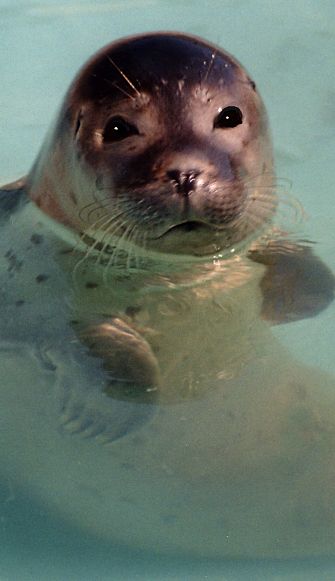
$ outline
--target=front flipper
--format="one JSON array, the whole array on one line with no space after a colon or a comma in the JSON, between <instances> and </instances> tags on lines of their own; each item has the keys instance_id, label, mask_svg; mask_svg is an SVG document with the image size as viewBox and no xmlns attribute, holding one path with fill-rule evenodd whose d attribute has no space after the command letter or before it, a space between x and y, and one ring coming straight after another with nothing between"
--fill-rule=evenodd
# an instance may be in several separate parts
<instances>
[{"instance_id":1,"label":"front flipper","mask_svg":"<svg viewBox=\"0 0 335 581\"><path fill-rule=\"evenodd\" d=\"M263 295L261 317L275 324L292 322L301 319L315 316L329 305L334 298L335 284L335 277L331 271L312 251L310 247L284 241L278 241L250 250L248 257L255 262L263 264L267 267L260 284Z\"/></svg>"},{"instance_id":2,"label":"front flipper","mask_svg":"<svg viewBox=\"0 0 335 581\"><path fill-rule=\"evenodd\" d=\"M81 389L76 388L66 372L61 383L61 412L60 419L62 430L67 433L80 435L89 438L93 437L103 443L110 443L136 430L149 421L156 409L155 402L160 381L158 363L147 341L134 329L121 319L113 318L107 321L83 326L77 330L77 338L89 349L85 356L94 356L88 366L77 362L76 383Z\"/></svg>"},{"instance_id":3,"label":"front flipper","mask_svg":"<svg viewBox=\"0 0 335 581\"><path fill-rule=\"evenodd\" d=\"M58 391L60 399L59 418L59 428L64 435L78 435L83 438L92 439L103 444L109 444L134 432L150 421L156 410L156 406L151 403L113 399L105 393L105 378L98 366L92 366L90 372L83 373L83 366L79 365L76 371L75 378L71 378L67 372L58 380Z\"/></svg>"},{"instance_id":4,"label":"front flipper","mask_svg":"<svg viewBox=\"0 0 335 581\"><path fill-rule=\"evenodd\" d=\"M160 381L160 374L157 360L148 343L134 328L120 318L115 317L98 324L92 324L84 327L78 334L79 339L88 346L91 354L101 359L108 376L108 384L105 391L110 397L127 400L152 401L155 397Z\"/></svg>"}]
</instances>

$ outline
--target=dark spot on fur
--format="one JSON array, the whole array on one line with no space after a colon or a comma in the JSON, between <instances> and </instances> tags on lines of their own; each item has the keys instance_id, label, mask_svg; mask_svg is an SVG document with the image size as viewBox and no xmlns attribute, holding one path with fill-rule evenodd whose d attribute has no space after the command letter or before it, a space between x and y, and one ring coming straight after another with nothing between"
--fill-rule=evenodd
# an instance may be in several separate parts
<instances>
[{"instance_id":1,"label":"dark spot on fur","mask_svg":"<svg viewBox=\"0 0 335 581\"><path fill-rule=\"evenodd\" d=\"M89 289L93 289L98 288L99 285L98 284L94 282L88 281L85 285L85 287Z\"/></svg>"},{"instance_id":2,"label":"dark spot on fur","mask_svg":"<svg viewBox=\"0 0 335 581\"><path fill-rule=\"evenodd\" d=\"M25 304L25 301L23 299L19 299L21 300L17 300L15 303L15 306L19 307Z\"/></svg>"},{"instance_id":3,"label":"dark spot on fur","mask_svg":"<svg viewBox=\"0 0 335 581\"><path fill-rule=\"evenodd\" d=\"M79 321L77 320L71 320L70 323L72 325L78 325L79 323Z\"/></svg>"},{"instance_id":4,"label":"dark spot on fur","mask_svg":"<svg viewBox=\"0 0 335 581\"><path fill-rule=\"evenodd\" d=\"M40 283L46 281L49 277L49 275L44 274L41 274L37 275L35 280L36 280L37 283Z\"/></svg>"},{"instance_id":5,"label":"dark spot on fur","mask_svg":"<svg viewBox=\"0 0 335 581\"><path fill-rule=\"evenodd\" d=\"M73 252L73 248L70 248L62 250L60 252L61 255L65 255L70 254Z\"/></svg>"},{"instance_id":6,"label":"dark spot on fur","mask_svg":"<svg viewBox=\"0 0 335 581\"><path fill-rule=\"evenodd\" d=\"M8 250L5 255L6 260L7 259L8 263L8 267L7 271L12 274L15 272L18 272L21 268L23 264L23 261L20 261L17 257L13 250Z\"/></svg>"},{"instance_id":7,"label":"dark spot on fur","mask_svg":"<svg viewBox=\"0 0 335 581\"><path fill-rule=\"evenodd\" d=\"M32 242L37 245L41 244L43 241L43 236L39 234L36 233L32 234L32 235L30 239L31 241Z\"/></svg>"},{"instance_id":8,"label":"dark spot on fur","mask_svg":"<svg viewBox=\"0 0 335 581\"><path fill-rule=\"evenodd\" d=\"M125 314L131 318L133 318L141 311L141 307L137 306L128 306L125 311Z\"/></svg>"},{"instance_id":9,"label":"dark spot on fur","mask_svg":"<svg viewBox=\"0 0 335 581\"><path fill-rule=\"evenodd\" d=\"M97 189L100 190L104 187L104 179L102 174L99 174L96 179L96 180L95 184Z\"/></svg>"},{"instance_id":10,"label":"dark spot on fur","mask_svg":"<svg viewBox=\"0 0 335 581\"><path fill-rule=\"evenodd\" d=\"M69 196L72 201L76 206L77 204L77 199L74 192L71 189L69 192Z\"/></svg>"}]
</instances>

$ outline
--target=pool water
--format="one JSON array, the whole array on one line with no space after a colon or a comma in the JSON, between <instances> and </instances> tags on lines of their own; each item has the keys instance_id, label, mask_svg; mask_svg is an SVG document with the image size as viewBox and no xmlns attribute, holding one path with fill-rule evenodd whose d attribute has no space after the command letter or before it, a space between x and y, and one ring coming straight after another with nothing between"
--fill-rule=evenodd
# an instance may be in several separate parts
<instances>
[{"instance_id":1,"label":"pool water","mask_svg":"<svg viewBox=\"0 0 335 581\"><path fill-rule=\"evenodd\" d=\"M241 61L253 76L267 105L274 141L278 175L292 195L301 201L306 212L305 237L317 241L317 253L334 269L334 229L335 213L333 201L335 106L335 81L333 71L335 40L334 26L335 6L331 1L303 0L295 2L241 1L215 0L205 3L194 1L156 0L66 1L0 1L0 69L2 73L2 88L0 98L0 183L5 183L26 173L34 159L46 131L73 76L86 58L103 45L120 36L150 30L180 30L202 36L224 47ZM282 561L232 560L226 561L168 557L135 551L93 540L53 514L13 483L3 479L0 488L0 581L40 581L134 579L144 580L169 579L241 581L328 580L335 578L335 563L331 558ZM315 318L277 327L273 331L298 359L330 373L335 373L334 347L334 304Z\"/></svg>"}]
</instances>

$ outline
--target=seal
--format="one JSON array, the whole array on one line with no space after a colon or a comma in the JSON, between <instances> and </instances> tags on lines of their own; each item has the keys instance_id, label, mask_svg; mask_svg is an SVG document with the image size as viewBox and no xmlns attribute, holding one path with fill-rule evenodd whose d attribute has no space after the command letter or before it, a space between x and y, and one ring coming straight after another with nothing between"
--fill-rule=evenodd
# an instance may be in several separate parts
<instances>
[{"instance_id":1,"label":"seal","mask_svg":"<svg viewBox=\"0 0 335 581\"><path fill-rule=\"evenodd\" d=\"M87 63L69 88L57 118L27 178L1 189L3 232L1 262L2 369L8 379L1 390L1 409L6 410L0 460L4 474L12 474L42 501L55 508L83 530L133 546L210 556L291 556L333 552L335 514L328 504L332 481L329 459L334 449L334 378L296 362L273 336L269 325L313 316L330 304L334 296L334 276L307 245L290 239L276 224L278 197L266 111L254 82L237 60L223 50L199 38L183 34L158 32L125 38L105 47ZM306 521L313 529L313 536L306 533Z\"/></svg>"}]
</instances>

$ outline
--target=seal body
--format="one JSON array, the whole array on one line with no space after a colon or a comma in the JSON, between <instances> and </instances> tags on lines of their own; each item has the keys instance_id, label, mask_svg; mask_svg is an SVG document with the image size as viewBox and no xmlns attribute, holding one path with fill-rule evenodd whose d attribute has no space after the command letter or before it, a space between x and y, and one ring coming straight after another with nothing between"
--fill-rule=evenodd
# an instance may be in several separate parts
<instances>
[{"instance_id":1,"label":"seal body","mask_svg":"<svg viewBox=\"0 0 335 581\"><path fill-rule=\"evenodd\" d=\"M249 76L233 57L200 39L170 32L131 37L106 47L85 66L68 91L58 117L26 181L2 190L2 240L1 317L2 367L6 380L0 392L4 426L0 452L3 474L23 486L84 531L135 547L208 556L282 557L333 553L334 520L331 459L334 448L334 379L296 363L272 335L268 321L281 322L312 315L328 305L334 294L333 274L304 246L290 243L271 225L277 205L271 147L264 106Z\"/></svg>"}]
</instances>

